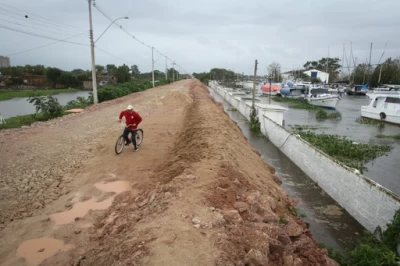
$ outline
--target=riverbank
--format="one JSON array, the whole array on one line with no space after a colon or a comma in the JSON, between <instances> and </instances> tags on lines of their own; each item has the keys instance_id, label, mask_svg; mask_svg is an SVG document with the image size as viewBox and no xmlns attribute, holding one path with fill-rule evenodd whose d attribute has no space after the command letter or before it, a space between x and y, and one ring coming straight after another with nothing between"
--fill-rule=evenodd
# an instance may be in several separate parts
<instances>
[{"instance_id":1,"label":"riverbank","mask_svg":"<svg viewBox=\"0 0 400 266\"><path fill-rule=\"evenodd\" d=\"M187 80L127 96L90 107L82 114L67 117L25 129L0 131L1 158L0 165L3 172L1 181L5 185L0 194L1 220L4 228L0 242L0 265L22 265L27 261L34 265L55 265L74 264L84 255L83 265L187 265L188 261L193 265L318 265L338 265L327 257L327 250L318 248L306 225L293 211L294 203L281 188L273 168L267 165L249 145L237 126L210 97L206 88L197 81ZM139 152L133 153L131 146L118 156L113 153L114 143L122 129L115 121L115 117L128 104L132 104L144 119L141 125L145 132L145 138ZM59 241L62 252L51 252L54 241ZM91 204L98 210L81 213L82 208ZM35 243L34 251L24 253L29 243ZM41 257L38 263L32 263L32 256Z\"/></svg>"},{"instance_id":2,"label":"riverbank","mask_svg":"<svg viewBox=\"0 0 400 266\"><path fill-rule=\"evenodd\" d=\"M37 96L42 95L40 96L49 95L53 95L61 93L69 93L78 92L79 90L69 88L71 89L48 89L28 90L0 90L0 101L10 100L11 99L16 98L20 98L29 97L33 94Z\"/></svg>"}]
</instances>

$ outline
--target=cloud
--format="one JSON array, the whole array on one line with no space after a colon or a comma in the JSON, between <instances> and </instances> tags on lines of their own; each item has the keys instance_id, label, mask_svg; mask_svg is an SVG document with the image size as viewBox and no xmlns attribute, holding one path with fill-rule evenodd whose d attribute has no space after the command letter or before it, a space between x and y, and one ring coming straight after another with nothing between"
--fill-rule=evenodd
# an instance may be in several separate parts
<instances>
[{"instance_id":1,"label":"cloud","mask_svg":"<svg viewBox=\"0 0 400 266\"><path fill-rule=\"evenodd\" d=\"M369 56L369 45L373 42L372 62L377 63L387 41L388 45L385 57L396 57L400 55L400 38L397 33L400 23L398 12L400 8L400 1L386 0L326 0L322 1L310 0L297 1L293 0L269 1L208 0L196 1L179 0L169 1L156 0L138 1L121 0L115 1L95 0L113 18L129 16L130 20L119 20L120 24L141 40L167 55L190 72L206 71L214 67L226 67L239 72L250 73L255 58L259 60L261 70L273 61L280 62L284 68L289 69L303 64L307 61L327 56L329 47L329 55L342 58L344 43L349 54L350 41L353 43L353 52L360 62ZM88 32L88 5L86 0L44 0L38 1L22 0L18 1L4 0L0 4L0 18L5 19L4 14L14 15L6 4L37 15L73 26L75 31L68 27L58 29L58 34L53 34L47 30L58 28L38 26L35 15L26 20L16 14L17 18L7 17L8 20L36 28L21 27L25 30L57 38L70 36L77 31L87 34L70 40L89 45ZM135 41L118 28L112 26L96 45L113 55L96 50L96 63L137 64L142 72L151 70L151 50ZM41 64L68 69L81 68L90 69L90 47L63 43L58 43L53 45L10 57L12 64ZM1 39L0 54L7 55L51 43L50 41L0 28ZM97 38L110 22L94 8L93 13L94 34ZM165 60L156 53L156 68L161 70L165 69ZM7 22L0 20L0 25L12 25Z\"/></svg>"}]
</instances>

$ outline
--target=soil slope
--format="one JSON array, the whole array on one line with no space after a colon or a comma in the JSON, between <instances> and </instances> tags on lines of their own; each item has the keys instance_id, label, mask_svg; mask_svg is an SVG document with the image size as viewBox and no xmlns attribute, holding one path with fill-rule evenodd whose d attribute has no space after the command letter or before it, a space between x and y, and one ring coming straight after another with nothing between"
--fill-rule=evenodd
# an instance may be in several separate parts
<instances>
[{"instance_id":1,"label":"soil slope","mask_svg":"<svg viewBox=\"0 0 400 266\"><path fill-rule=\"evenodd\" d=\"M0 183L7 185L0 192L2 226L0 248L0 265L37 265L16 251L27 240L49 237L63 241L68 247L40 260L43 265L338 265L327 257L327 250L319 249L303 221L294 215L293 209L294 203L280 187L280 182L274 175L274 169L267 165L249 145L239 129L224 112L221 106L210 97L207 88L197 81L187 80L98 105L80 114L24 129L0 131L1 155L0 166L2 170ZM136 154L132 152L131 147L118 156L114 155L113 146L116 138L120 133L121 127L115 126L116 116L128 104L132 104L145 118L141 126L145 131L144 143ZM69 223L57 225L50 217L58 212L73 210L76 204L93 200L101 203L109 199L112 205L104 210L90 211ZM128 181L131 188L112 193L111 187L117 181ZM110 192L100 191L93 185L101 182Z\"/></svg>"}]
</instances>

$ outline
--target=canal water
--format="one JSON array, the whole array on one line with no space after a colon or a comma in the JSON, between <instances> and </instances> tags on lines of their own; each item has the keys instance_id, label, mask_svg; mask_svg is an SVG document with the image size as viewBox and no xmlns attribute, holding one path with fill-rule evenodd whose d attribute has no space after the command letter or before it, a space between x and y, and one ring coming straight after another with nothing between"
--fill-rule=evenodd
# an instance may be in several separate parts
<instances>
[{"instance_id":1,"label":"canal water","mask_svg":"<svg viewBox=\"0 0 400 266\"><path fill-rule=\"evenodd\" d=\"M229 115L231 119L237 123L248 140L249 144L260 152L264 160L276 170L276 175L282 182L281 186L284 190L291 198L299 201L297 206L298 214L302 216L304 220L310 224L310 229L314 238L330 247L340 250L353 247L358 235L362 233L364 229L352 216L343 209L298 167L265 137L254 134L250 131L247 119L237 111L230 111L230 104L210 89L210 93L218 102L222 103L225 110Z\"/></svg>"},{"instance_id":2,"label":"canal water","mask_svg":"<svg viewBox=\"0 0 400 266\"><path fill-rule=\"evenodd\" d=\"M376 136L379 134L391 135L400 134L400 126L386 124L382 127L357 123L355 120L361 116L361 106L368 105L369 101L367 96L353 96L343 95L343 96L337 107L337 111L341 113L341 120L317 120L315 116L315 111L304 110L300 109L290 109L284 113L285 127L288 131L293 130L291 126L298 125L311 125L318 126L317 130L311 130L317 133L334 134L347 137L347 138L360 143L387 144L391 146L392 150L385 156L380 157L366 164L368 171L364 171L364 175L390 190L400 196L400 173L398 170L398 165L400 162L400 140L385 138L377 138ZM281 103L272 101L272 103L289 108L287 103ZM261 97L262 102L268 103L269 99L266 97ZM333 112L328 109L327 112Z\"/></svg>"},{"instance_id":3,"label":"canal water","mask_svg":"<svg viewBox=\"0 0 400 266\"><path fill-rule=\"evenodd\" d=\"M4 101L0 101L0 113L4 119L16 116L23 115L31 114L35 113L35 108L32 104L27 101L29 97L25 97L21 98L16 98ZM62 105L66 105L68 101L74 100L78 97L83 97L87 98L89 95L89 91L80 91L76 92L66 93L61 93L53 95L53 97L57 98L59 103Z\"/></svg>"}]
</instances>

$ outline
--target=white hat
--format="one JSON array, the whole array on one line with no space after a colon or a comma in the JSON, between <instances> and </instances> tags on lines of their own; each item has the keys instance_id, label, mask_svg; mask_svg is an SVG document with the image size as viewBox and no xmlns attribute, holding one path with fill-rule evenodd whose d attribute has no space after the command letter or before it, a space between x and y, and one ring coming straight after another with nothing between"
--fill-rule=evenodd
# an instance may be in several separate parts
<instances>
[{"instance_id":1,"label":"white hat","mask_svg":"<svg viewBox=\"0 0 400 266\"><path fill-rule=\"evenodd\" d=\"M132 105L128 105L127 108L127 110L133 110L133 106Z\"/></svg>"}]
</instances>

